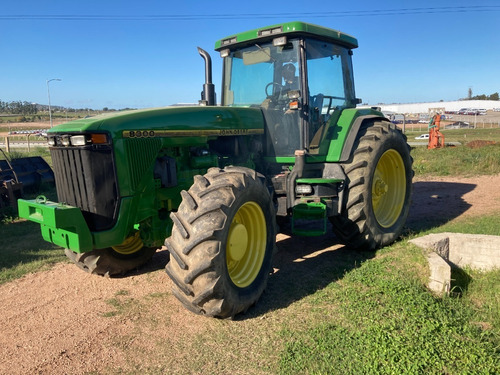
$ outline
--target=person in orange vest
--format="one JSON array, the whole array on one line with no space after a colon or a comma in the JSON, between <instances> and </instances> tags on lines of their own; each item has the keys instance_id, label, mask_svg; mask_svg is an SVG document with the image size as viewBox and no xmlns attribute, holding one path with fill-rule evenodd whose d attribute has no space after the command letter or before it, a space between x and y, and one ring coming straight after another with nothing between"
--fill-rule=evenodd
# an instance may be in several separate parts
<instances>
[{"instance_id":1,"label":"person in orange vest","mask_svg":"<svg viewBox=\"0 0 500 375\"><path fill-rule=\"evenodd\" d=\"M444 135L439 131L440 127L441 115L437 112L432 118L429 124L429 134L428 149L441 148L445 146Z\"/></svg>"}]
</instances>

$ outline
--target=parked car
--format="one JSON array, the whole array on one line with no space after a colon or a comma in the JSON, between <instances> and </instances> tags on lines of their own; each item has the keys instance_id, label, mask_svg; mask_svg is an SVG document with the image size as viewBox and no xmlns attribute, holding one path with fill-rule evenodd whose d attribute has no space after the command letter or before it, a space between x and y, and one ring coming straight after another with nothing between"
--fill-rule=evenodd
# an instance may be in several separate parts
<instances>
[{"instance_id":1,"label":"parked car","mask_svg":"<svg viewBox=\"0 0 500 375\"><path fill-rule=\"evenodd\" d=\"M415 137L416 140L428 140L429 138L429 134L422 134L419 136Z\"/></svg>"},{"instance_id":2,"label":"parked car","mask_svg":"<svg viewBox=\"0 0 500 375\"><path fill-rule=\"evenodd\" d=\"M468 115L478 115L479 113L480 112L476 109L468 109L465 114Z\"/></svg>"},{"instance_id":3,"label":"parked car","mask_svg":"<svg viewBox=\"0 0 500 375\"><path fill-rule=\"evenodd\" d=\"M445 125L445 129L459 129L470 128L474 128L474 126L469 124L468 122L458 121L456 122L455 122L446 126Z\"/></svg>"}]
</instances>

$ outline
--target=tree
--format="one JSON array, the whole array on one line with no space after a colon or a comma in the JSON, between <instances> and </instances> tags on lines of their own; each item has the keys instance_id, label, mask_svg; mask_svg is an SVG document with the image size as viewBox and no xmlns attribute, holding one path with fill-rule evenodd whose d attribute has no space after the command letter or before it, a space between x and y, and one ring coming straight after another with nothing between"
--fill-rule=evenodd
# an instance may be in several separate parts
<instances>
[{"instance_id":1,"label":"tree","mask_svg":"<svg viewBox=\"0 0 500 375\"><path fill-rule=\"evenodd\" d=\"M483 94L474 96L470 98L467 99L470 100L499 100L499 96L498 92L488 95Z\"/></svg>"}]
</instances>

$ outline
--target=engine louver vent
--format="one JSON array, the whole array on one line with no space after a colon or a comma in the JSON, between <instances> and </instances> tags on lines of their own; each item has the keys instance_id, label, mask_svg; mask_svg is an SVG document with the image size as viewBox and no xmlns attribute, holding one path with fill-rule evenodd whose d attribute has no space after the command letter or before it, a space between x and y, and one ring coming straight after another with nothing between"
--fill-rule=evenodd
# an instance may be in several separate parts
<instances>
[{"instance_id":1,"label":"engine louver vent","mask_svg":"<svg viewBox=\"0 0 500 375\"><path fill-rule=\"evenodd\" d=\"M147 169L151 167L154 160L157 156L162 144L161 140L157 138L132 138L127 140L127 154L130 167L130 177L132 190L136 188L147 170Z\"/></svg>"}]
</instances>

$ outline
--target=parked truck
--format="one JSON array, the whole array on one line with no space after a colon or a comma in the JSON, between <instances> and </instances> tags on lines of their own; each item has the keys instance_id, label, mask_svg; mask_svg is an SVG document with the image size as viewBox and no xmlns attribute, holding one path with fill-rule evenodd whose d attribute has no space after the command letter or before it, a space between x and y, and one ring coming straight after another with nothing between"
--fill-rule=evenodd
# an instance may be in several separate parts
<instances>
[{"instance_id":1,"label":"parked truck","mask_svg":"<svg viewBox=\"0 0 500 375\"><path fill-rule=\"evenodd\" d=\"M390 244L400 236L408 214L412 187L412 160L405 136L376 109L357 109L351 58L358 43L354 37L335 30L301 22L289 22L231 35L216 42L215 48L223 59L221 105L216 104L209 53L198 49L205 62L205 81L199 106L172 107L121 112L77 120L54 127L48 133L59 203L48 201L42 197L32 200L19 200L20 216L39 223L44 239L65 248L66 255L85 271L100 275L123 274L148 262L157 249L165 244L171 256L165 270L173 282L173 293L191 312L225 319L246 310L258 300L266 286L275 247L278 220L290 220L292 232L297 235L319 236L333 229L339 241L354 249L372 250Z\"/></svg>"}]
</instances>

